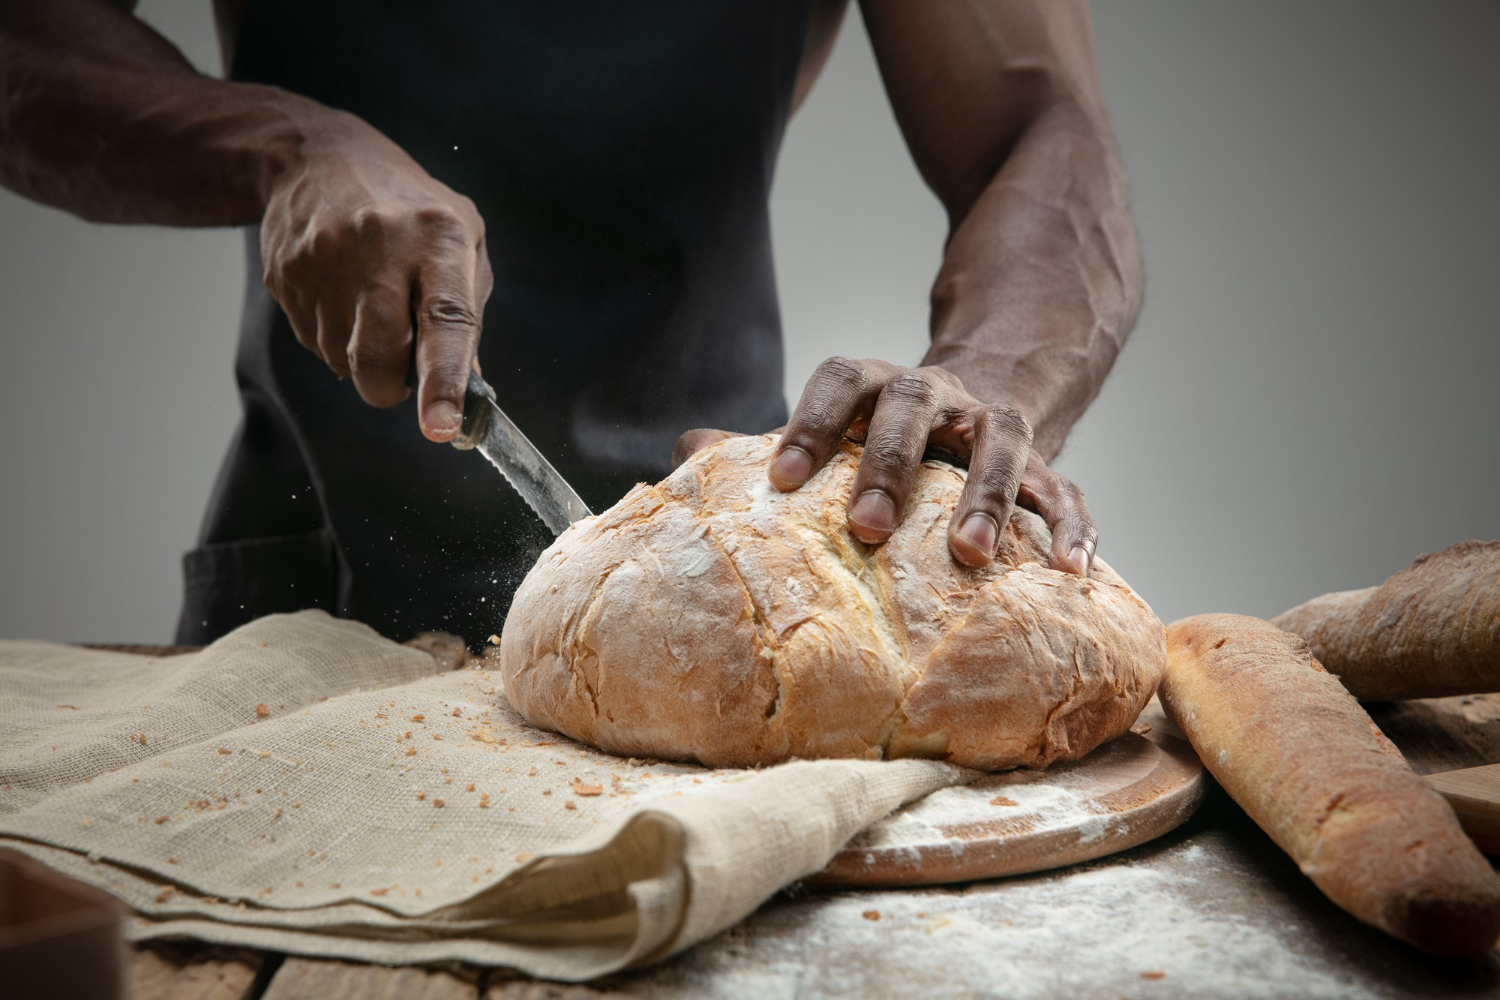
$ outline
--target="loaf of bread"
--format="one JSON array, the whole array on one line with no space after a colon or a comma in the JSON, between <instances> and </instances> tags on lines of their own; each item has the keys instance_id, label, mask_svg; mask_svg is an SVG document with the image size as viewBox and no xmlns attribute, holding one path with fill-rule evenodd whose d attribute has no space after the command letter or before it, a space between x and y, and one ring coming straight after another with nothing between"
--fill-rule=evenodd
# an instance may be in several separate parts
<instances>
[{"instance_id":1,"label":"loaf of bread","mask_svg":"<svg viewBox=\"0 0 1500 1000\"><path fill-rule=\"evenodd\" d=\"M847 531L845 509L861 450L850 443L803 488L783 495L766 480L774 437L733 438L699 453L657 486L639 485L611 510L571 526L540 559L516 593L501 640L500 661L507 698L529 721L617 754L695 760L711 766L754 766L799 757L927 757L990 770L1073 759L1128 729L1151 694L1165 665L1164 629L1154 614L1103 561L1096 561L1090 579L1049 569L1050 536L1038 516L1018 510L1002 535L996 560L981 570L958 565L949 554L946 529L966 473L943 462L923 462L901 524L885 544L867 547Z\"/></svg>"},{"instance_id":2,"label":"loaf of bread","mask_svg":"<svg viewBox=\"0 0 1500 1000\"><path fill-rule=\"evenodd\" d=\"M1159 692L1162 706L1224 788L1332 901L1363 921L1442 957L1484 955L1500 934L1500 879L1461 829L1450 806L1411 771L1401 755L1342 686L1311 657L1302 639L1258 619L1215 613L1179 621L1168 627L1169 664Z\"/></svg>"},{"instance_id":3,"label":"loaf of bread","mask_svg":"<svg viewBox=\"0 0 1500 1000\"><path fill-rule=\"evenodd\" d=\"M1328 594L1302 604L1273 619L1275 625L1304 637L1316 658L1361 701L1381 701L1500 691L1500 542L1464 541L1434 554L1424 555L1378 587Z\"/></svg>"}]
</instances>

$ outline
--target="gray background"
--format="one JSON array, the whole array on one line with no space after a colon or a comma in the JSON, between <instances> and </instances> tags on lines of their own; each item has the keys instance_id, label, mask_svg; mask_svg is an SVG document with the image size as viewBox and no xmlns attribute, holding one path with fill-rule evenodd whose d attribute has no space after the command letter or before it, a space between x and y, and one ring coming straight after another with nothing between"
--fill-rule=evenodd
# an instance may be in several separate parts
<instances>
[{"instance_id":1,"label":"gray background","mask_svg":"<svg viewBox=\"0 0 1500 1000\"><path fill-rule=\"evenodd\" d=\"M1095 19L1104 85L1129 171L1149 275L1142 320L1100 399L1076 429L1058 467L1084 487L1101 530L1101 552L1166 619L1215 609L1267 616L1316 593L1376 583L1414 557L1465 537L1500 538L1500 452L1494 396L1500 353L1495 291L1500 270L1500 6L1490 2L1244 2L1096 0ZM0 193L0 637L169 642L179 597L178 555L191 545L215 469L238 415L230 370L244 260L236 232L95 227ZM789 130L772 205L789 357L787 392L793 401L816 361L834 352L914 363L925 345L927 292L944 238L942 213L917 176L894 125L857 13L852 12L824 78ZM218 68L208 0L143 0L139 11L209 72Z\"/></svg>"}]
</instances>

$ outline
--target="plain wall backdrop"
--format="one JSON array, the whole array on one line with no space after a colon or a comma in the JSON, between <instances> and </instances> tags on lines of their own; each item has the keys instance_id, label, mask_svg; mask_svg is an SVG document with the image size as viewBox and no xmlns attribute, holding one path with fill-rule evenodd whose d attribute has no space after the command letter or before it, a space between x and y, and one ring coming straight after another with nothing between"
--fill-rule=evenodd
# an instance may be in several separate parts
<instances>
[{"instance_id":1,"label":"plain wall backdrop","mask_svg":"<svg viewBox=\"0 0 1500 1000\"><path fill-rule=\"evenodd\" d=\"M1419 554L1464 538L1500 538L1500 439L1495 403L1500 341L1494 290L1500 277L1500 6L1488 1L1096 0L1094 14L1105 91L1128 169L1148 272L1146 309L1100 399L1076 428L1057 467L1084 488L1101 531L1101 552L1167 620L1207 610L1268 616L1320 592L1375 584ZM0 637L170 642L179 596L179 553L191 546L213 477L238 415L231 370L244 263L239 233L93 226L0 191ZM944 216L914 170L891 115L857 12L852 10L823 79L789 129L772 201L792 400L818 360L835 353L916 363L926 342L927 296L944 240ZM143 0L139 11L208 72L218 71L209 0Z\"/></svg>"}]
</instances>

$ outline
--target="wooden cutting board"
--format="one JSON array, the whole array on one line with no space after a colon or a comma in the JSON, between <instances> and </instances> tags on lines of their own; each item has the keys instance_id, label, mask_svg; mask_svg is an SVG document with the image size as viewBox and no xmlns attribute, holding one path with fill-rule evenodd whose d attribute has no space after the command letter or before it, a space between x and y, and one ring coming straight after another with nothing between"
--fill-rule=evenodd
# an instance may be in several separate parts
<instances>
[{"instance_id":1,"label":"wooden cutting board","mask_svg":"<svg viewBox=\"0 0 1500 1000\"><path fill-rule=\"evenodd\" d=\"M1187 742L1143 725L1145 733L1129 732L1074 762L1055 764L1043 770L1019 770L987 776L970 785L942 789L891 814L850 841L822 871L806 880L810 884L852 886L918 885L962 881L1038 871L1097 858L1144 843L1180 825L1196 808L1204 794L1204 770Z\"/></svg>"}]
</instances>

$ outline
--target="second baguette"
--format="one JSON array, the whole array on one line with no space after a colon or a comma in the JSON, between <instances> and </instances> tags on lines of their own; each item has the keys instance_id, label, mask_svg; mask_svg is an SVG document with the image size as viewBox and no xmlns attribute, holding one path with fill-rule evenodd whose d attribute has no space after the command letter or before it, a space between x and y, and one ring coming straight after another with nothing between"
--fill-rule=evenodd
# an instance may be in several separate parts
<instances>
[{"instance_id":1,"label":"second baguette","mask_svg":"<svg viewBox=\"0 0 1500 1000\"><path fill-rule=\"evenodd\" d=\"M1215 613L1179 621L1168 627L1168 669L1159 691L1162 706L1224 788L1332 901L1363 921L1442 957L1482 956L1500 936L1500 878L1462 831L1450 806L1413 773L1401 755L1338 681L1318 664L1301 639L1259 619Z\"/></svg>"}]
</instances>

